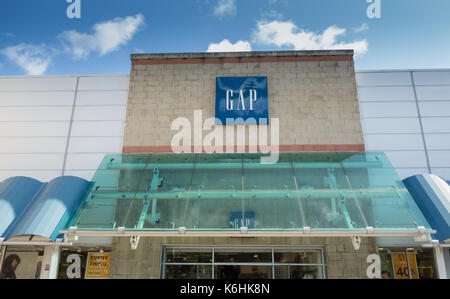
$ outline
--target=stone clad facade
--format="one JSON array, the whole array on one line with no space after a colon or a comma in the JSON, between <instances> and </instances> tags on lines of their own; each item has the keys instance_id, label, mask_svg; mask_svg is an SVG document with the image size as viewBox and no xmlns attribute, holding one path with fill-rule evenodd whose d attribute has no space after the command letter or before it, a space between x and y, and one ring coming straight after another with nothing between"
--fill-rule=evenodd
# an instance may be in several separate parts
<instances>
[{"instance_id":1,"label":"stone clad facade","mask_svg":"<svg viewBox=\"0 0 450 299\"><path fill-rule=\"evenodd\" d=\"M282 237L236 238L186 237L153 237L149 238L142 238L138 247L136 250L130 250L129 238L114 238L112 249L110 277L114 279L160 279L162 246L175 244L188 246L201 244L228 245L240 246L245 245L262 246L266 245L279 246L293 245L300 246L318 246L324 248L327 261L327 266L328 278L333 279L362 279L367 278L366 269L370 265L367 261L367 256L371 254L377 253L377 246L375 238L363 238L360 249L355 252L350 237L344 238L296 237Z\"/></svg>"},{"instance_id":2,"label":"stone clad facade","mask_svg":"<svg viewBox=\"0 0 450 299\"><path fill-rule=\"evenodd\" d=\"M269 118L279 118L281 151L303 150L310 151L364 151L364 145L357 95L353 57L353 51L298 51L292 52L219 53L179 54L146 54L132 55L132 64L124 142L124 152L170 152L171 139L176 132L171 131L171 123L178 117L188 118L193 124L193 110L202 110L204 120L215 116L215 91L216 77L227 76L267 76L269 95Z\"/></svg>"}]
</instances>

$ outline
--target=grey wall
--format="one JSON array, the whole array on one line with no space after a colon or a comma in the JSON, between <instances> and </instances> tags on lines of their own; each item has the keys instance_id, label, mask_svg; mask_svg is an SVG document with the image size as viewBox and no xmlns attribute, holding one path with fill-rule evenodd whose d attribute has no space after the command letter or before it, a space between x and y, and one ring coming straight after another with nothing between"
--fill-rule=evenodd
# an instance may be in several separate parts
<instances>
[{"instance_id":1,"label":"grey wall","mask_svg":"<svg viewBox=\"0 0 450 299\"><path fill-rule=\"evenodd\" d=\"M432 173L442 177L446 180L450 180L450 70L421 70L391 71L357 71L356 76L365 143L367 151L381 151L385 152L402 179L419 173Z\"/></svg>"},{"instance_id":2,"label":"grey wall","mask_svg":"<svg viewBox=\"0 0 450 299\"><path fill-rule=\"evenodd\" d=\"M29 176L42 181L48 181L60 175L75 175L89 180L99 165L105 153L118 153L122 152L123 130L128 93L129 75L102 75L100 76L42 76L0 77L0 181L13 176Z\"/></svg>"}]
</instances>

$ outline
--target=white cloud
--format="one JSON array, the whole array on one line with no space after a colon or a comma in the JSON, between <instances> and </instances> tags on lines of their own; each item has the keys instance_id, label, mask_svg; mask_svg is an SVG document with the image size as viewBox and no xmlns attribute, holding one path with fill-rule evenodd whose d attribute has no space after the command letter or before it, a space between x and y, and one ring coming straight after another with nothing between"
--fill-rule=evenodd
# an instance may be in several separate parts
<instances>
[{"instance_id":1,"label":"white cloud","mask_svg":"<svg viewBox=\"0 0 450 299\"><path fill-rule=\"evenodd\" d=\"M144 23L144 17L141 13L134 16L128 16L124 18L117 18L101 23L96 24L93 26L94 34L80 33L74 30L70 31L64 31L60 36L61 39L69 45L66 44L66 50L72 54L74 59L78 59L87 58L91 52L97 52L102 56L113 51L117 50L120 46L125 45L130 41L138 30Z\"/></svg>"},{"instance_id":2,"label":"white cloud","mask_svg":"<svg viewBox=\"0 0 450 299\"><path fill-rule=\"evenodd\" d=\"M345 34L346 30L333 25L329 27L321 34L300 30L293 22L283 22L275 21L269 22L261 21L257 23L257 28L253 34L253 40L254 42L266 45L274 45L278 47L292 47L296 50L309 50L332 49L354 49L356 55L360 55L366 53L368 50L368 44L366 40L359 40L351 43L343 42L337 42L337 37Z\"/></svg>"},{"instance_id":3,"label":"white cloud","mask_svg":"<svg viewBox=\"0 0 450 299\"><path fill-rule=\"evenodd\" d=\"M207 50L207 52L232 52L247 51L251 51L251 44L247 41L239 41L233 44L232 44L229 40L225 39L219 43L214 43L210 44Z\"/></svg>"},{"instance_id":4,"label":"white cloud","mask_svg":"<svg viewBox=\"0 0 450 299\"><path fill-rule=\"evenodd\" d=\"M9 59L25 70L27 75L41 75L45 73L52 61L50 51L45 44L38 45L34 45L22 43L15 46L11 46L4 49L0 52L3 54Z\"/></svg>"},{"instance_id":5,"label":"white cloud","mask_svg":"<svg viewBox=\"0 0 450 299\"><path fill-rule=\"evenodd\" d=\"M217 6L215 7L214 11L214 15L221 17L228 15L234 15L236 12L236 0L218 0Z\"/></svg>"},{"instance_id":6,"label":"white cloud","mask_svg":"<svg viewBox=\"0 0 450 299\"><path fill-rule=\"evenodd\" d=\"M369 29L369 27L367 23L362 23L360 27L354 28L354 31L357 32L361 32L365 31Z\"/></svg>"}]
</instances>

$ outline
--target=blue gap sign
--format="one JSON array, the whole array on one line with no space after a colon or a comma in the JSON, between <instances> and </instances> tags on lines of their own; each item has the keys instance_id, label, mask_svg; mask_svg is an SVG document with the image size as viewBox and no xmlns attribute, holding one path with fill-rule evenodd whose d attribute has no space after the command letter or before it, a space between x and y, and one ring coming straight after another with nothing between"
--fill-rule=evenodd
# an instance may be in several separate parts
<instances>
[{"instance_id":1,"label":"blue gap sign","mask_svg":"<svg viewBox=\"0 0 450 299\"><path fill-rule=\"evenodd\" d=\"M223 125L229 124L234 125L252 124L263 125L269 124L268 101L268 81L267 77L216 77L216 90L215 117L220 120ZM227 119L232 119L232 122L227 123ZM219 124L216 120L216 124Z\"/></svg>"}]
</instances>

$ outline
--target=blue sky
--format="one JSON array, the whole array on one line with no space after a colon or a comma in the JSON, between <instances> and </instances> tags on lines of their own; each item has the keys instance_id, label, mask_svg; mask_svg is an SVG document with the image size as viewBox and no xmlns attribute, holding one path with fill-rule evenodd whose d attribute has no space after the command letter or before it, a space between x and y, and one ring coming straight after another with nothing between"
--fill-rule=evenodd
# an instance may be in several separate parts
<instances>
[{"instance_id":1,"label":"blue sky","mask_svg":"<svg viewBox=\"0 0 450 299\"><path fill-rule=\"evenodd\" d=\"M450 68L450 0L372 0L381 2L381 18L372 18L367 17L368 0L134 0L81 0L81 18L68 18L66 11L70 4L63 0L1 0L0 5L0 75L79 74L103 74L128 73L130 69L129 53L195 52L216 51L319 49L344 48L355 48L355 65L357 70L382 69L438 68Z\"/></svg>"}]
</instances>

